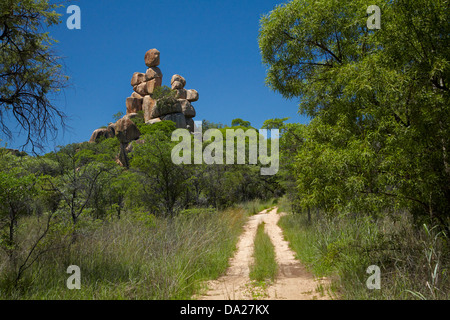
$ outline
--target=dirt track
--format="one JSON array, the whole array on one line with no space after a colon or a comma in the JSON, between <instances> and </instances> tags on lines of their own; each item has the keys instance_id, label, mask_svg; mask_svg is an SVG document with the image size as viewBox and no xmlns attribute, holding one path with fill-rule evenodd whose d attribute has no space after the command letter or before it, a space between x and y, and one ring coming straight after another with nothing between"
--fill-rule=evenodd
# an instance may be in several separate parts
<instances>
[{"instance_id":1,"label":"dirt track","mask_svg":"<svg viewBox=\"0 0 450 320\"><path fill-rule=\"evenodd\" d=\"M234 256L230 261L230 265L225 274L218 279L208 282L209 289L205 295L198 297L199 300L251 300L256 299L279 300L294 300L331 299L327 294L327 289L329 282L325 279L315 279L295 258L295 253L290 249L287 241L285 241L281 229L277 224L280 217L276 208L268 212L265 210L258 214L250 217L238 242L236 252ZM257 228L260 222L265 222L265 229L271 240L275 248L276 259L278 264L278 274L274 283L266 288L253 285L249 277L250 267L253 262L253 244ZM325 290L318 290L319 286Z\"/></svg>"}]
</instances>

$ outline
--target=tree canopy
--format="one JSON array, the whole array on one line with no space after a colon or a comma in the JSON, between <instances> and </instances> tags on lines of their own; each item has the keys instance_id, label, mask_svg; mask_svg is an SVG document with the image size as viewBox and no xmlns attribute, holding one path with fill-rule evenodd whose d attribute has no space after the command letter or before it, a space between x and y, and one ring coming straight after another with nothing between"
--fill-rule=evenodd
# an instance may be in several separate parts
<instances>
[{"instance_id":1,"label":"tree canopy","mask_svg":"<svg viewBox=\"0 0 450 320\"><path fill-rule=\"evenodd\" d=\"M240 118L235 118L237 119L233 119L231 123L231 126L235 126L250 127L251 125L252 124L248 121L246 121Z\"/></svg>"},{"instance_id":2,"label":"tree canopy","mask_svg":"<svg viewBox=\"0 0 450 320\"><path fill-rule=\"evenodd\" d=\"M56 5L51 3L47 0L5 0L0 3L0 129L6 137L12 138L11 128L16 125L26 134L25 145L31 144L33 148L42 147L49 135L57 132L59 124L64 124L65 115L52 102L55 93L65 86L67 79L62 73L62 68L58 58L52 50L52 46L55 42L43 28L56 24L60 22L60 15L55 12ZM8 122L8 119L13 119L13 123Z\"/></svg>"},{"instance_id":3,"label":"tree canopy","mask_svg":"<svg viewBox=\"0 0 450 320\"><path fill-rule=\"evenodd\" d=\"M296 155L296 175L303 206L314 205L321 206L330 211L344 210L351 211L364 209L370 212L379 212L388 208L407 208L421 216L425 215L442 221L450 216L449 120L450 34L448 1L441 0L429 2L424 0L368 1L359 0L351 2L296 0L277 7L261 19L259 42L263 61L267 67L267 84L285 97L299 99L299 112L313 118L304 137L305 143ZM369 5L378 5L381 10L381 30L369 30L366 25L368 17L366 10Z\"/></svg>"}]
</instances>

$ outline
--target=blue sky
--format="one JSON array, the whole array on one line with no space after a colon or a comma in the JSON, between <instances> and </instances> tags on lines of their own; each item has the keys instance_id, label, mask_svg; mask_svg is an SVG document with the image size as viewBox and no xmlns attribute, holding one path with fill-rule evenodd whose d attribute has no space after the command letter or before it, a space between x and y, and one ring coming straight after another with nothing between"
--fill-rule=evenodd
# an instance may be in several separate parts
<instances>
[{"instance_id":1,"label":"blue sky","mask_svg":"<svg viewBox=\"0 0 450 320\"><path fill-rule=\"evenodd\" d=\"M80 0L72 2L81 8L81 30L69 30L66 26L66 21L70 15L65 13L65 7L59 10L63 15L61 24L50 30L51 35L59 41L55 48L57 54L63 57L65 72L70 78L70 85L56 103L69 117L68 125L72 128L58 134L56 141L50 142L47 151L53 150L57 145L87 141L94 130L113 121L112 115L119 111L126 112L125 100L133 93L130 81L133 72L145 72L144 54L148 49L157 48L161 53L160 69L163 73L163 85L169 85L172 74L180 74L187 79L186 89L197 89L201 98L193 104L197 112L196 120L204 119L230 125L233 118L241 118L251 122L253 127L260 128L264 120L271 118L291 117L290 122L306 123L307 119L297 114L298 100L286 100L265 85L265 68L262 63L257 40L261 15L266 14L283 1L269 0L234 0L214 1L210 0L190 1L174 0L168 1L138 0L130 1L108 0ZM16 139L10 146L19 148L21 139Z\"/></svg>"}]
</instances>

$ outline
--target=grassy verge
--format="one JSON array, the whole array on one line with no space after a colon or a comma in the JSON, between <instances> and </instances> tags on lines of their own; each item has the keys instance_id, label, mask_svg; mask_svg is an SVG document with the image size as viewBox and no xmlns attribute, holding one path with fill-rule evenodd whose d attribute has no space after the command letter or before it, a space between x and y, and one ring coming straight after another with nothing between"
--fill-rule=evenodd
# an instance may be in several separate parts
<instances>
[{"instance_id":1,"label":"grassy verge","mask_svg":"<svg viewBox=\"0 0 450 320\"><path fill-rule=\"evenodd\" d=\"M14 272L0 264L0 299L165 299L188 299L200 289L205 280L217 278L228 266L228 259L232 255L247 215L242 209L232 209L219 212L209 212L182 215L172 218L157 218L153 216L135 216L131 213L122 219L102 223L98 226L84 229L79 234L75 243L63 249L50 251L38 259L26 272L18 285L13 286ZM70 275L66 272L69 265L78 265L81 270L81 290L69 290L66 286L66 282ZM33 223L29 223L22 233L32 233ZM0 253L0 260L6 257Z\"/></svg>"},{"instance_id":2,"label":"grassy verge","mask_svg":"<svg viewBox=\"0 0 450 320\"><path fill-rule=\"evenodd\" d=\"M376 219L365 216L327 218L314 210L311 221L308 221L306 213L289 214L281 218L279 223L298 258L309 267L312 272L320 276L328 276L333 280L332 289L341 299L449 299L450 281L449 276L450 258L448 248L448 238L434 228L426 226L416 227L408 214L403 213ZM372 265L380 266L381 274L381 289L369 290L366 283L371 274L367 274L367 268Z\"/></svg>"},{"instance_id":3,"label":"grassy verge","mask_svg":"<svg viewBox=\"0 0 450 320\"><path fill-rule=\"evenodd\" d=\"M277 263L276 263L274 247L269 237L265 231L264 225L265 226L264 222L259 224L257 230L254 242L254 262L250 269L250 279L256 281L256 283L264 283L268 281L272 282L275 278L277 271Z\"/></svg>"}]
</instances>

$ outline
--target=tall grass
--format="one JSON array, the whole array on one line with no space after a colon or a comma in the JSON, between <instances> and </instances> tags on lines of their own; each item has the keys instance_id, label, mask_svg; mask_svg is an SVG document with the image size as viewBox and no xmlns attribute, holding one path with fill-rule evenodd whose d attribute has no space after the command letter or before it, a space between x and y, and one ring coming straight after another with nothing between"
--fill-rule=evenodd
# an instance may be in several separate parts
<instances>
[{"instance_id":1,"label":"tall grass","mask_svg":"<svg viewBox=\"0 0 450 320\"><path fill-rule=\"evenodd\" d=\"M277 271L278 266L276 261L274 247L268 235L265 231L265 223L263 222L258 225L258 226L254 242L254 262L250 269L250 279L259 282L274 281Z\"/></svg>"},{"instance_id":2,"label":"tall grass","mask_svg":"<svg viewBox=\"0 0 450 320\"><path fill-rule=\"evenodd\" d=\"M296 214L291 213L281 218L279 224L284 230L285 236L300 259L317 275L330 276L333 280L332 287L341 299L448 299L450 291L449 269L450 265L449 243L446 235L426 225L417 227L408 213L402 213L377 219L366 216L340 217L328 218L323 215L314 214L311 221L307 220L306 213ZM381 270L381 289L369 290L365 284L369 276L366 271L370 265L378 265Z\"/></svg>"},{"instance_id":3,"label":"tall grass","mask_svg":"<svg viewBox=\"0 0 450 320\"><path fill-rule=\"evenodd\" d=\"M205 280L217 278L227 267L229 258L235 249L236 243L246 218L245 212L240 209L231 209L219 212L208 211L182 215L173 218L137 217L130 213L122 219L102 223L98 226L86 228L78 235L75 243L62 249L51 251L44 255L29 268L17 286L12 285L14 276L7 267L0 268L0 298L7 299L190 299L201 287ZM69 276L66 272L68 265L78 265L81 270L81 290L70 290L65 286ZM32 224L28 224L28 229L23 230L24 234L31 232Z\"/></svg>"}]
</instances>

